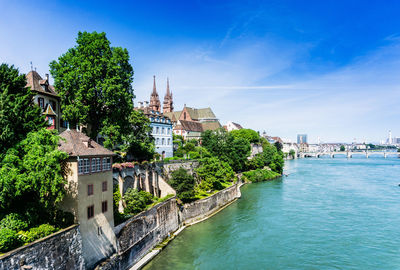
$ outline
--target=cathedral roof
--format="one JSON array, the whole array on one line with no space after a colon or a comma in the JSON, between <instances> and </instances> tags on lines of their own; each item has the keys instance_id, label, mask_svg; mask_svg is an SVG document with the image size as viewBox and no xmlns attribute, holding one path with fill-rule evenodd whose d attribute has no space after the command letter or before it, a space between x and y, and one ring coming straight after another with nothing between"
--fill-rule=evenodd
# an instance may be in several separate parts
<instances>
[{"instance_id":1,"label":"cathedral roof","mask_svg":"<svg viewBox=\"0 0 400 270\"><path fill-rule=\"evenodd\" d=\"M189 107L185 107L191 118L191 119L195 120L208 119L216 119L216 117L211 108L210 107L206 108L198 109ZM179 117L182 112L183 111L176 111L175 113L179 113Z\"/></svg>"},{"instance_id":2,"label":"cathedral roof","mask_svg":"<svg viewBox=\"0 0 400 270\"><path fill-rule=\"evenodd\" d=\"M211 121L213 122L209 121L211 122L203 122L201 123L203 131L210 130L216 130L220 128L221 128L221 124L217 121Z\"/></svg>"},{"instance_id":3,"label":"cathedral roof","mask_svg":"<svg viewBox=\"0 0 400 270\"><path fill-rule=\"evenodd\" d=\"M178 125L174 128L178 130L180 129L188 131L201 132L203 132L203 128L201 123L200 122L188 121L183 120L179 121L180 125Z\"/></svg>"}]
</instances>

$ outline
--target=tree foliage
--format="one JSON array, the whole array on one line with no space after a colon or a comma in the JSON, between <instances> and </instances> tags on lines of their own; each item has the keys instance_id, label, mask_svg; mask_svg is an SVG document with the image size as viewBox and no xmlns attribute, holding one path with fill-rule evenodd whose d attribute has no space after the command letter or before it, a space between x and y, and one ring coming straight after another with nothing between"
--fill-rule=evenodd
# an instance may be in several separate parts
<instances>
[{"instance_id":1,"label":"tree foliage","mask_svg":"<svg viewBox=\"0 0 400 270\"><path fill-rule=\"evenodd\" d=\"M229 133L236 138L242 138L247 140L248 142L253 143L259 143L260 141L260 135L255 131L251 129L241 129L237 130L234 130Z\"/></svg>"},{"instance_id":2,"label":"tree foliage","mask_svg":"<svg viewBox=\"0 0 400 270\"><path fill-rule=\"evenodd\" d=\"M184 202L189 202L193 200L195 195L194 189L195 183L195 178L191 175L182 167L177 170L173 171L171 174L171 179L169 180L169 184L174 188L177 193L177 197L183 201Z\"/></svg>"},{"instance_id":3,"label":"tree foliage","mask_svg":"<svg viewBox=\"0 0 400 270\"><path fill-rule=\"evenodd\" d=\"M139 191L135 189L131 188L129 188L123 197L126 207L125 205L124 213L127 214L137 214L141 212L146 209L147 205L148 205L154 202L153 201L154 197L150 193L143 191Z\"/></svg>"},{"instance_id":4,"label":"tree foliage","mask_svg":"<svg viewBox=\"0 0 400 270\"><path fill-rule=\"evenodd\" d=\"M250 142L246 139L240 137L236 137L222 129L215 131L205 131L202 135L202 146L206 148L212 155L226 162L231 166L234 171L240 171L245 169L245 165L247 158L250 154L251 147Z\"/></svg>"},{"instance_id":5,"label":"tree foliage","mask_svg":"<svg viewBox=\"0 0 400 270\"><path fill-rule=\"evenodd\" d=\"M66 183L62 175L62 162L67 158L67 154L58 150L58 144L60 137L56 136L54 132L46 129L42 129L38 131L29 133L26 139L23 140L14 147L9 149L0 163L1 167L0 172L0 213L4 214L11 213L19 213L30 218L30 224L37 224L46 221L54 221L58 214L57 205L62 199L65 193L64 187Z\"/></svg>"},{"instance_id":6,"label":"tree foliage","mask_svg":"<svg viewBox=\"0 0 400 270\"><path fill-rule=\"evenodd\" d=\"M224 184L227 184L233 181L235 175L233 170L230 165L226 162L219 159L215 157L205 158L200 161L200 166L196 170L197 175L200 181L199 188L204 191L216 190L220 190L224 188Z\"/></svg>"},{"instance_id":7,"label":"tree foliage","mask_svg":"<svg viewBox=\"0 0 400 270\"><path fill-rule=\"evenodd\" d=\"M33 94L29 88L26 88L26 79L24 74L19 74L19 70L6 64L1 64L0 67L0 160L7 150L15 145L26 137L29 132L39 130L39 129L47 126L43 114L42 116L40 106L34 106L33 102L34 92Z\"/></svg>"},{"instance_id":8,"label":"tree foliage","mask_svg":"<svg viewBox=\"0 0 400 270\"><path fill-rule=\"evenodd\" d=\"M54 79L55 86L61 98L61 106L63 113L63 117L73 125L78 124L86 125L88 134L93 139L97 139L97 134L102 134L106 140L104 145L109 148L121 142L124 134L129 131L128 124L128 119L133 108L133 90L131 85L133 80L133 69L129 62L129 55L126 49L119 47L111 47L105 33L89 32L79 32L76 41L77 45L69 50L55 61L50 62L50 71Z\"/></svg>"},{"instance_id":9,"label":"tree foliage","mask_svg":"<svg viewBox=\"0 0 400 270\"><path fill-rule=\"evenodd\" d=\"M126 152L128 156L128 160L137 160L141 161L145 160L149 160L153 157L155 149L154 148L154 139L151 134L152 130L150 124L150 120L144 115L142 111L133 110L130 114L128 120L129 126L128 124L129 133L123 136L125 144L123 148Z\"/></svg>"}]
</instances>

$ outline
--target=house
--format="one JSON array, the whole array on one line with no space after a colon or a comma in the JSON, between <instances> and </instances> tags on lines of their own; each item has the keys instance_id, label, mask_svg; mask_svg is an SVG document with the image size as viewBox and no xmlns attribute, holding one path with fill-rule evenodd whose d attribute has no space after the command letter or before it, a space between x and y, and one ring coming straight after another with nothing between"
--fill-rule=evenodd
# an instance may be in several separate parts
<instances>
[{"instance_id":1,"label":"house","mask_svg":"<svg viewBox=\"0 0 400 270\"><path fill-rule=\"evenodd\" d=\"M169 87L169 81L167 78L167 89L163 104L163 113L161 113L161 103L157 92L156 85L155 76L153 76L153 90L150 97L150 103L146 101L144 102L138 102L138 107L134 108L137 110L140 110L149 118L155 145L155 151L159 154L164 158L173 156L173 134L172 136L173 125L171 119L164 114L168 113L173 111L173 106L172 93Z\"/></svg>"},{"instance_id":2,"label":"house","mask_svg":"<svg viewBox=\"0 0 400 270\"><path fill-rule=\"evenodd\" d=\"M224 127L227 131L238 130L244 128L239 124L235 123L231 121L228 121L226 125Z\"/></svg>"},{"instance_id":3,"label":"house","mask_svg":"<svg viewBox=\"0 0 400 270\"><path fill-rule=\"evenodd\" d=\"M78 130L72 129L68 129L60 134L61 140L60 139L59 150L66 152L69 156L64 166L65 177L67 181L67 193L64 199L61 203L61 209L73 213L76 222L80 224L80 230L82 237L83 254L86 264L86 268L91 268L97 262L111 255L117 250L116 239L113 230L114 225L113 212L113 187L112 164L113 152L103 147Z\"/></svg>"},{"instance_id":4,"label":"house","mask_svg":"<svg viewBox=\"0 0 400 270\"><path fill-rule=\"evenodd\" d=\"M56 129L60 132L66 129L66 122L61 121L61 117L60 98L54 88L49 82L49 74L46 74L44 80L36 71L32 70L26 76L27 83L26 87L30 87L30 88L35 94L34 103L41 107L42 111L46 118L49 123L49 129Z\"/></svg>"}]
</instances>

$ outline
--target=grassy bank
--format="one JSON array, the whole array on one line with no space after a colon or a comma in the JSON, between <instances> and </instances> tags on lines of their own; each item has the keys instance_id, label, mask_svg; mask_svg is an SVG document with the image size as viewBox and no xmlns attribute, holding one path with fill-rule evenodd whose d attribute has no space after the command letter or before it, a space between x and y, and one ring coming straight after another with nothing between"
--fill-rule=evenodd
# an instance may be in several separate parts
<instances>
[{"instance_id":1,"label":"grassy bank","mask_svg":"<svg viewBox=\"0 0 400 270\"><path fill-rule=\"evenodd\" d=\"M254 170L243 172L243 179L246 181L254 182L258 182L275 179L276 178L282 175L269 169L257 169L255 170Z\"/></svg>"}]
</instances>

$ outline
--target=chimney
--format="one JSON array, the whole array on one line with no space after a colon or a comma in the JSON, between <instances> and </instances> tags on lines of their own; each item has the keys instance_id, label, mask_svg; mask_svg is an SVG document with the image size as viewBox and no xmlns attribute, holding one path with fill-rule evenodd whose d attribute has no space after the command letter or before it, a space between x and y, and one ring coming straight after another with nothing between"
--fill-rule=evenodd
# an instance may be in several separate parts
<instances>
[{"instance_id":1,"label":"chimney","mask_svg":"<svg viewBox=\"0 0 400 270\"><path fill-rule=\"evenodd\" d=\"M138 109L143 108L143 102L139 101L138 104L138 108L140 108Z\"/></svg>"},{"instance_id":2,"label":"chimney","mask_svg":"<svg viewBox=\"0 0 400 270\"><path fill-rule=\"evenodd\" d=\"M149 107L149 101L144 101L144 107Z\"/></svg>"},{"instance_id":3,"label":"chimney","mask_svg":"<svg viewBox=\"0 0 400 270\"><path fill-rule=\"evenodd\" d=\"M49 74L45 74L47 80L49 83Z\"/></svg>"}]
</instances>

